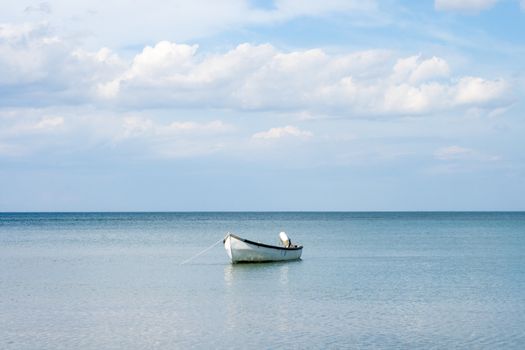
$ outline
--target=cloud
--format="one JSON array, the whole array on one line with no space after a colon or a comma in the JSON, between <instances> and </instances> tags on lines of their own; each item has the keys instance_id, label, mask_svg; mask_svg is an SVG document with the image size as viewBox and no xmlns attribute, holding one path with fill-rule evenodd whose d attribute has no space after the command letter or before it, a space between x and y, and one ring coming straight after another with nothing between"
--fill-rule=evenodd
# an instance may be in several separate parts
<instances>
[{"instance_id":1,"label":"cloud","mask_svg":"<svg viewBox=\"0 0 525 350\"><path fill-rule=\"evenodd\" d=\"M393 79L397 81L403 82L407 81L412 84L415 84L437 78L444 78L449 76L450 70L448 63L443 59L435 56L429 59L422 59L421 55L420 55L399 59L393 68Z\"/></svg>"},{"instance_id":2,"label":"cloud","mask_svg":"<svg viewBox=\"0 0 525 350\"><path fill-rule=\"evenodd\" d=\"M99 83L99 96L111 99L123 105L134 105L141 103L154 105L189 106L193 105L242 110L300 110L357 115L419 114L471 105L501 104L505 99L508 84L502 80L489 80L478 77L452 77L448 63L441 57L424 58L420 55L400 58L392 64L389 54L382 51L364 51L341 55L330 55L320 49L290 52L281 52L269 44L260 45L242 44L226 53L200 56L195 45L183 45L161 41L153 47L147 47L134 58L128 69L115 79Z\"/></svg>"},{"instance_id":3,"label":"cloud","mask_svg":"<svg viewBox=\"0 0 525 350\"><path fill-rule=\"evenodd\" d=\"M116 140L138 137L168 137L184 135L190 135L194 136L199 135L209 135L227 132L233 130L233 126L226 124L220 120L216 120L205 123L200 123L189 121L177 121L166 124L160 124L149 118L131 116L133 117L124 117L122 120L122 129L116 136Z\"/></svg>"},{"instance_id":4,"label":"cloud","mask_svg":"<svg viewBox=\"0 0 525 350\"><path fill-rule=\"evenodd\" d=\"M480 105L480 106L498 99L501 95L502 97L508 89L508 84L502 80L494 80L490 81L477 77L462 77L456 85L457 92L456 90L455 99L458 104Z\"/></svg>"},{"instance_id":5,"label":"cloud","mask_svg":"<svg viewBox=\"0 0 525 350\"><path fill-rule=\"evenodd\" d=\"M123 58L109 48L104 47L93 51L78 48L68 41L54 37L45 24L29 26L1 26L0 33L0 85L6 93L0 95L0 106L28 104L39 106L92 104L122 109L175 108L215 108L241 111L258 110L291 111L356 117L423 114L474 107L481 108L500 108L509 103L508 92L511 86L504 80L470 76L455 76L445 58L420 55L397 57L387 50L369 50L336 54L331 54L319 48L284 52L269 44L256 45L244 43L224 52L199 52L199 46L162 41L154 45L145 47L132 58Z\"/></svg>"},{"instance_id":6,"label":"cloud","mask_svg":"<svg viewBox=\"0 0 525 350\"><path fill-rule=\"evenodd\" d=\"M21 110L17 109L10 110L0 109L0 155L7 157L24 157L53 147L68 138L69 129L66 120L63 116L32 109L25 109Z\"/></svg>"},{"instance_id":7,"label":"cloud","mask_svg":"<svg viewBox=\"0 0 525 350\"><path fill-rule=\"evenodd\" d=\"M52 12L52 8L50 3L48 2L42 2L37 5L33 6L27 6L24 11L24 12L29 14L32 13L38 13L51 14Z\"/></svg>"},{"instance_id":8,"label":"cloud","mask_svg":"<svg viewBox=\"0 0 525 350\"><path fill-rule=\"evenodd\" d=\"M100 82L120 75L128 66L117 55L107 48L92 52L75 47L74 43L55 36L47 23L34 23L18 25L0 24L0 88L3 92L0 96L0 106L42 106L70 104L80 104L93 102L92 97L99 94L98 86Z\"/></svg>"},{"instance_id":9,"label":"cloud","mask_svg":"<svg viewBox=\"0 0 525 350\"><path fill-rule=\"evenodd\" d=\"M296 137L307 138L313 136L312 132L300 130L299 128L292 126L286 126L284 127L278 127L272 128L267 131L259 132L253 135L252 138L257 139L278 139L286 137Z\"/></svg>"},{"instance_id":10,"label":"cloud","mask_svg":"<svg viewBox=\"0 0 525 350\"><path fill-rule=\"evenodd\" d=\"M59 39L52 36L49 32L48 27L45 23L31 24L26 23L21 25L4 24L0 24L0 85L7 85L24 84L45 79L46 77L54 67L52 60L53 52L56 51L55 57L64 57L68 53L60 50Z\"/></svg>"},{"instance_id":11,"label":"cloud","mask_svg":"<svg viewBox=\"0 0 525 350\"><path fill-rule=\"evenodd\" d=\"M172 158L207 155L222 150L224 144L236 130L235 126L218 119L200 121L192 120L191 115L186 119L175 116L160 116L153 112L114 112L96 109L86 106L73 106L71 107L20 108L0 109L0 155L10 157L29 157L40 153L50 157L59 153L61 157L77 153L101 152L105 154L118 154L125 153L131 156Z\"/></svg>"},{"instance_id":12,"label":"cloud","mask_svg":"<svg viewBox=\"0 0 525 350\"><path fill-rule=\"evenodd\" d=\"M193 65L192 59L196 52L198 47L197 45L190 45L171 43L167 41L161 41L153 47L146 46L141 53L134 57L131 68L128 73L127 79L150 80L159 81L157 79L172 78L191 69Z\"/></svg>"},{"instance_id":13,"label":"cloud","mask_svg":"<svg viewBox=\"0 0 525 350\"><path fill-rule=\"evenodd\" d=\"M18 136L28 134L48 133L57 131L63 128L64 124L64 118L60 116L45 116L35 120L29 120L18 122L11 126L12 127L7 127L0 131L0 135L9 136Z\"/></svg>"},{"instance_id":14,"label":"cloud","mask_svg":"<svg viewBox=\"0 0 525 350\"><path fill-rule=\"evenodd\" d=\"M453 145L454 146L449 146L441 148L435 151L434 155L436 159L443 160L452 160L463 159L470 156L474 153L471 149L465 148L459 146Z\"/></svg>"},{"instance_id":15,"label":"cloud","mask_svg":"<svg viewBox=\"0 0 525 350\"><path fill-rule=\"evenodd\" d=\"M455 145L444 147L439 149L434 152L434 157L439 160L444 161L457 161L464 160L490 162L501 160L499 156L491 155L484 154L472 149L462 147Z\"/></svg>"},{"instance_id":16,"label":"cloud","mask_svg":"<svg viewBox=\"0 0 525 350\"><path fill-rule=\"evenodd\" d=\"M35 124L33 128L36 130L54 130L60 127L64 124L64 118L62 117L48 117L46 118L42 118L39 122Z\"/></svg>"},{"instance_id":17,"label":"cloud","mask_svg":"<svg viewBox=\"0 0 525 350\"><path fill-rule=\"evenodd\" d=\"M138 153L145 153L153 156L165 158L176 158L201 156L211 154L221 150L224 146L221 136L225 133L232 131L234 127L219 120L201 123L190 121L177 121L169 123L160 123L152 118L131 116L120 118L121 124L113 135L112 141L115 147L128 146L128 148L130 144L139 145L141 149Z\"/></svg>"},{"instance_id":18,"label":"cloud","mask_svg":"<svg viewBox=\"0 0 525 350\"><path fill-rule=\"evenodd\" d=\"M324 17L334 14L343 15L362 20L368 19L377 12L376 0L328 0L321 3L313 0L306 0L298 2L294 0L275 0L272 6L266 8L255 6L252 0L223 0L219 1L199 0L188 1L182 0L169 1L169 7L163 0L135 1L132 7L128 2L123 0L104 1L98 0L75 2L61 1L45 2L27 7L27 3L14 0L3 0L2 5L2 20L18 19L23 12L26 18L35 18L44 17L66 36L73 36L77 39L91 42L98 46L122 47L139 43L154 43L167 38L181 42L193 40L226 31L231 32L242 28L279 23L300 18ZM114 25L115 19L118 19L118 25Z\"/></svg>"},{"instance_id":19,"label":"cloud","mask_svg":"<svg viewBox=\"0 0 525 350\"><path fill-rule=\"evenodd\" d=\"M477 12L488 9L495 5L499 0L435 0L434 6L437 10L446 11L469 12Z\"/></svg>"}]
</instances>

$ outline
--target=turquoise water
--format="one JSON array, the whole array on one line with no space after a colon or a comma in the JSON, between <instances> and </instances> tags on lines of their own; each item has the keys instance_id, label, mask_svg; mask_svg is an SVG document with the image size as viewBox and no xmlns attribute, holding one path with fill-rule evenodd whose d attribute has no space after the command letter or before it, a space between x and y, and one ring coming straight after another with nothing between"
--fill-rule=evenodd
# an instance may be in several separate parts
<instances>
[{"instance_id":1,"label":"turquoise water","mask_svg":"<svg viewBox=\"0 0 525 350\"><path fill-rule=\"evenodd\" d=\"M266 348L372 348L377 349L408 348L525 349L525 213L68 213L0 214L0 349L107 349ZM180 263L215 243L229 231L250 239L275 243L280 230L286 231L294 242L304 244L303 260L284 263L230 265L221 244L185 265Z\"/></svg>"}]
</instances>

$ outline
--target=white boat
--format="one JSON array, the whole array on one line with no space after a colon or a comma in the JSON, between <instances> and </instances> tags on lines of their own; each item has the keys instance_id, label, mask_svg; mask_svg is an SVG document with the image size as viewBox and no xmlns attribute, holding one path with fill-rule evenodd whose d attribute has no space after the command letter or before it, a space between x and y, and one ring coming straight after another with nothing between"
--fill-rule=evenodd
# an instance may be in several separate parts
<instances>
[{"instance_id":1,"label":"white boat","mask_svg":"<svg viewBox=\"0 0 525 350\"><path fill-rule=\"evenodd\" d=\"M227 234L223 241L225 249L232 263L249 262L261 262L284 261L300 259L303 246L297 245L292 245L290 241L284 232L281 232L280 236L283 246L275 246L248 240L230 233Z\"/></svg>"}]
</instances>

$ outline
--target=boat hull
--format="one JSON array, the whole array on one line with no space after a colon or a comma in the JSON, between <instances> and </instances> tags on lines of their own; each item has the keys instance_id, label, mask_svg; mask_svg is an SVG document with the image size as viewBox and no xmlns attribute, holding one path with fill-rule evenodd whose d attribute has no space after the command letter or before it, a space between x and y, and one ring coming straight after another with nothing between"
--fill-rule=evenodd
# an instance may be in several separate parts
<instances>
[{"instance_id":1,"label":"boat hull","mask_svg":"<svg viewBox=\"0 0 525 350\"><path fill-rule=\"evenodd\" d=\"M228 234L224 240L224 247L232 263L259 262L286 261L300 259L302 252L302 246L288 248L268 245L247 240L231 234Z\"/></svg>"}]
</instances>

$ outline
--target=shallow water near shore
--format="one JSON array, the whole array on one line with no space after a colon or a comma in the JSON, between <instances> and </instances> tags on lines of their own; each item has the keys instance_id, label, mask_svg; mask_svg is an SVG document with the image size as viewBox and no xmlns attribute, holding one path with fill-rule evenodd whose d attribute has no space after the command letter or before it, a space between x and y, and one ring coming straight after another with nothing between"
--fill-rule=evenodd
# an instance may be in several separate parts
<instances>
[{"instance_id":1,"label":"shallow water near shore","mask_svg":"<svg viewBox=\"0 0 525 350\"><path fill-rule=\"evenodd\" d=\"M432 348L523 349L525 343L525 213L512 212L476 213L321 213L76 213L0 214L0 349L80 349L281 348ZM293 241L304 245L303 260L293 262L231 265L221 244L186 264L179 264L220 240L228 231L246 238L273 244L278 242L278 233L285 230Z\"/></svg>"}]
</instances>

